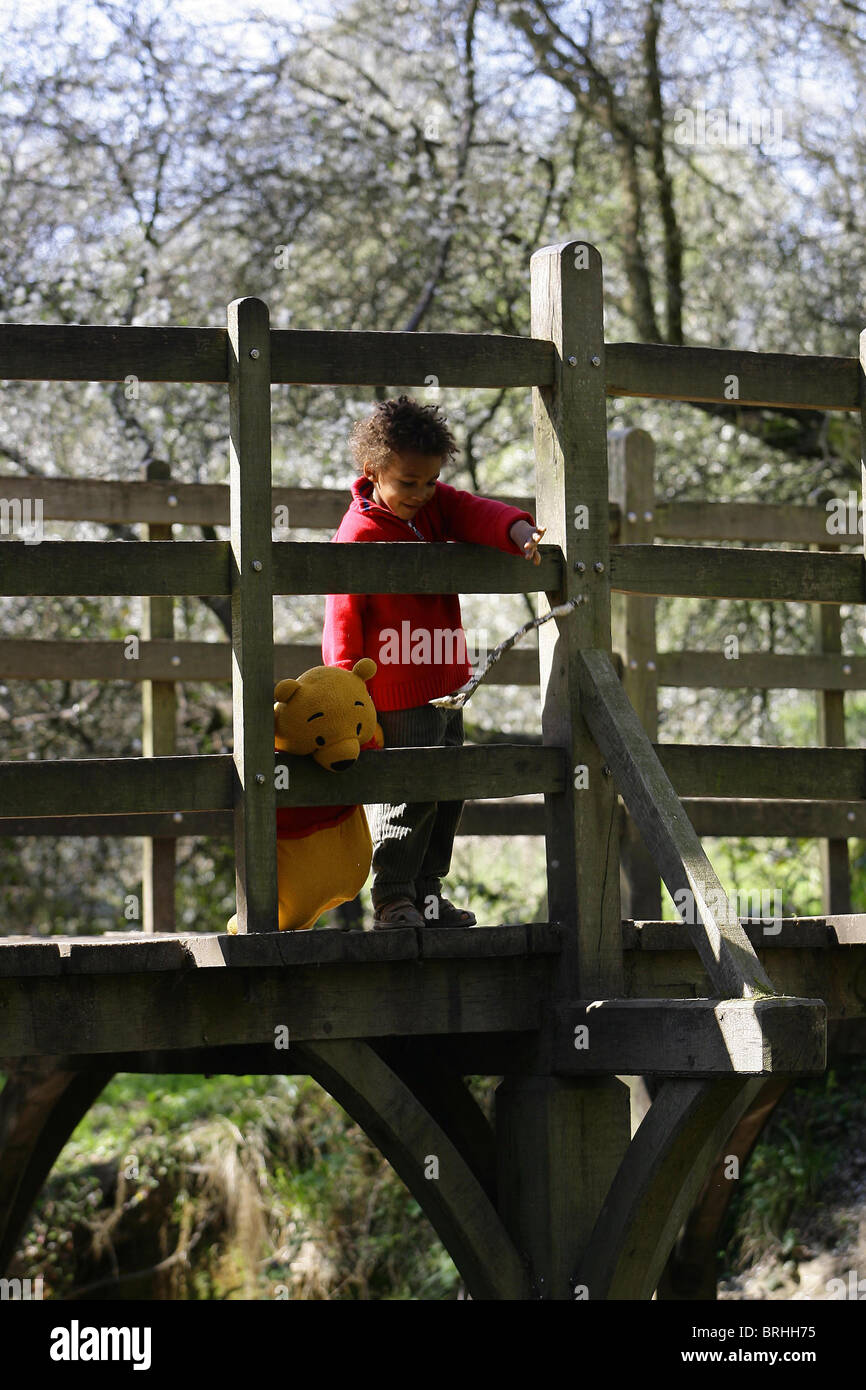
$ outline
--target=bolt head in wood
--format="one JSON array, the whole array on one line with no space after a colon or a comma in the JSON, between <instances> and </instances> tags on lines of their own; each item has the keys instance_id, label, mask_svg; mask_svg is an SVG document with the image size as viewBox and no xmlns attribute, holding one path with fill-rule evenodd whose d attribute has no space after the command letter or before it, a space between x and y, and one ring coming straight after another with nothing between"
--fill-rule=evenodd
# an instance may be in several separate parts
<instances>
[{"instance_id":1,"label":"bolt head in wood","mask_svg":"<svg viewBox=\"0 0 866 1390\"><path fill-rule=\"evenodd\" d=\"M251 348L249 354L250 358L254 359L258 359L260 356L260 350L257 348Z\"/></svg>"},{"instance_id":2,"label":"bolt head in wood","mask_svg":"<svg viewBox=\"0 0 866 1390\"><path fill-rule=\"evenodd\" d=\"M266 779L264 773L259 773L255 775L255 780L256 784L260 785L264 784Z\"/></svg>"},{"instance_id":3,"label":"bolt head in wood","mask_svg":"<svg viewBox=\"0 0 866 1390\"><path fill-rule=\"evenodd\" d=\"M595 573L602 573L604 569L604 563L597 559L593 566Z\"/></svg>"},{"instance_id":4,"label":"bolt head in wood","mask_svg":"<svg viewBox=\"0 0 866 1390\"><path fill-rule=\"evenodd\" d=\"M254 560L251 562L251 566L254 571L259 572L262 570L262 562L259 560Z\"/></svg>"},{"instance_id":5,"label":"bolt head in wood","mask_svg":"<svg viewBox=\"0 0 866 1390\"><path fill-rule=\"evenodd\" d=\"M593 355L590 360L592 366L598 368L601 364L601 360L599 355Z\"/></svg>"},{"instance_id":6,"label":"bolt head in wood","mask_svg":"<svg viewBox=\"0 0 866 1390\"><path fill-rule=\"evenodd\" d=\"M177 496L172 494L167 497L167 505L171 507L175 507L179 505L179 500Z\"/></svg>"},{"instance_id":7,"label":"bolt head in wood","mask_svg":"<svg viewBox=\"0 0 866 1390\"><path fill-rule=\"evenodd\" d=\"M567 360L569 366L574 367L577 365L577 357L573 355L570 355Z\"/></svg>"},{"instance_id":8,"label":"bolt head in wood","mask_svg":"<svg viewBox=\"0 0 866 1390\"><path fill-rule=\"evenodd\" d=\"M580 573L584 573L586 568L585 562L579 560L574 563L574 568L575 572Z\"/></svg>"}]
</instances>

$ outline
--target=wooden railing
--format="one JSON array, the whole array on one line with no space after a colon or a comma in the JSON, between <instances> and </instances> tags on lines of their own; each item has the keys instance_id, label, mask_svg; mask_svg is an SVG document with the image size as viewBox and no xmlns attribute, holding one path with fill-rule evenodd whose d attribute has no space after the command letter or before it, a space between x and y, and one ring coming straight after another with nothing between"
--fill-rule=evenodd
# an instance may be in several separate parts
<instances>
[{"instance_id":1,"label":"wooden railing","mask_svg":"<svg viewBox=\"0 0 866 1390\"><path fill-rule=\"evenodd\" d=\"M319 489L271 489L269 393L271 383L419 385L434 374L440 384L477 387L534 386L559 398L569 377L556 345L561 325L528 340L485 335L269 332L266 307L252 299L231 306L227 330L0 326L0 379L223 382L230 388L231 477L228 488L152 479L139 483L19 479L2 483L9 497L40 497L47 518L231 524L230 541L6 542L0 547L0 592L12 595L231 595L233 603L232 657L220 644L178 644L168 636L142 642L136 678L168 686L172 679L233 679L235 751L232 756L179 758L158 753L152 758L4 764L0 781L0 832L60 833L70 823L56 809L66 805L81 831L133 833L170 839L181 833L219 833L234 824L241 930L271 930L275 918L275 806L396 798L409 780L422 796L467 799L544 795L546 805L468 806L463 828L467 833L548 832L548 890L560 904L573 900L573 859L551 856L551 805L569 786L568 760L586 735L537 748L520 745L441 751L395 750L342 776L336 788L300 760L291 765L291 794L273 790L270 705L274 675L318 661L318 648L274 648L269 596L337 592L569 593L582 583L597 597L608 587L626 596L622 648L624 688L652 739L653 697L658 684L792 684L832 692L858 686L865 662L835 654L826 635L824 651L813 658L747 657L735 678L713 654L651 653L646 619L655 596L702 595L832 604L864 602L863 554L789 552L652 544L655 539L793 539L802 544L827 544L826 517L814 508L653 502L645 471L652 447L638 430L611 445L611 517L586 538L598 560L569 559L565 544L543 545L541 566L471 545L334 547L327 542L272 542L272 507L286 504L296 527L336 525L346 497ZM862 828L864 768L860 750L737 749L660 746L657 753L701 832L718 834L735 801L735 833L831 835L837 841ZM568 356L595 392L592 369L600 366L601 394L729 403L734 379L740 404L859 410L859 364L856 358L810 358L603 342L591 360ZM46 676L73 655L82 678L130 678L116 644L55 644L0 642L0 668L10 677ZM564 538L570 518L543 457L536 460L538 509L557 513ZM533 653L513 652L494 678L519 684L537 679ZM587 703L611 704L603 672L589 663L579 678ZM574 650L604 645L604 619L587 617ZM537 446L548 438L543 415L537 418ZM574 419L560 434L576 439ZM606 549L611 526L618 542Z\"/></svg>"},{"instance_id":2,"label":"wooden railing","mask_svg":"<svg viewBox=\"0 0 866 1390\"><path fill-rule=\"evenodd\" d=\"M652 741L656 741L658 687L800 689L818 692L819 741L838 748L845 745L843 691L866 688L866 658L842 654L838 605L816 603L816 626L821 649L813 654L740 653L735 660L718 651L657 651L654 594L660 587L648 561L666 563L673 550L681 574L689 575L695 550L668 546L649 557L641 548L655 540L771 540L827 546L827 511L819 507L749 503L655 503L653 440L641 429L609 434L612 556L626 556L650 594L625 591L614 609L614 640L626 691ZM0 671L5 679L78 679L139 681L143 691L143 751L146 757L175 752L175 682L231 682L231 643L174 640L171 596L144 599L144 625L133 661L126 641L0 639ZM847 835L866 835L866 805L860 800L857 761L837 765L813 758L808 773L809 800L749 796L751 770L735 787L725 772L726 793L711 799L706 785L720 778L704 756L707 778L691 796L681 771L674 778L699 833L822 838L825 911L836 913L851 911ZM165 475L165 465L149 466L146 482L0 476L0 495L9 501L40 502L45 520L145 523L149 541L170 542L172 524L229 525L229 485L182 484ZM143 918L146 929L172 929L174 839L191 834L229 835L233 826L229 806L221 811L101 816L0 817L0 834L142 835L149 826L163 833L146 838ZM350 498L349 490L299 487L272 488L272 515L288 515L292 530L336 529ZM469 802L457 833L464 835L543 834L542 802ZM622 850L628 915L648 919L660 915L659 876L630 818L626 819ZM514 648L494 667L488 680L495 685L538 685L538 650ZM274 644L274 680L321 663L320 644ZM534 495L496 494L498 500L535 512ZM791 555L797 585L804 582L803 556ZM861 537L847 531L833 538L833 544L855 545ZM860 556L848 554L847 571L856 583ZM306 592L316 592L320 578L305 572ZM317 575L323 562L318 544L311 553ZM758 552L776 569L780 552ZM622 580L623 560L614 564L614 587ZM837 768L845 765L856 770L840 782ZM835 585L840 569L827 569ZM693 578L678 587L696 587Z\"/></svg>"}]
</instances>

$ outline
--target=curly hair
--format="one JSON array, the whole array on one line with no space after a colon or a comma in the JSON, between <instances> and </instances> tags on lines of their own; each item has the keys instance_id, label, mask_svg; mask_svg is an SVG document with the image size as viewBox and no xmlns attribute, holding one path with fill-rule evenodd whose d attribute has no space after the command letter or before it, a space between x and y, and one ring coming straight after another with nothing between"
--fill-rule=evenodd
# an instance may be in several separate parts
<instances>
[{"instance_id":1,"label":"curly hair","mask_svg":"<svg viewBox=\"0 0 866 1390\"><path fill-rule=\"evenodd\" d=\"M386 465L389 452L409 451L445 460L458 453L456 442L438 405L423 405L411 397L402 396L377 403L370 417L356 422L352 429L349 442L358 470L362 472L365 461L371 462L377 471Z\"/></svg>"}]
</instances>

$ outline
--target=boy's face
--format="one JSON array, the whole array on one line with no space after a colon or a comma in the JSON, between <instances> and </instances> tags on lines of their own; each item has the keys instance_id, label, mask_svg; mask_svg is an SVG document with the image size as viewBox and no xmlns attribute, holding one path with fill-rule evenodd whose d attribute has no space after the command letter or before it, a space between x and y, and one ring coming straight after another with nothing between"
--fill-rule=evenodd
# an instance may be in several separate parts
<instances>
[{"instance_id":1,"label":"boy's face","mask_svg":"<svg viewBox=\"0 0 866 1390\"><path fill-rule=\"evenodd\" d=\"M442 459L410 451L398 453L392 451L385 466L380 469L377 476L372 465L365 462L365 474L374 481L374 496L377 501L405 519L411 520L417 511L432 498L441 468Z\"/></svg>"}]
</instances>

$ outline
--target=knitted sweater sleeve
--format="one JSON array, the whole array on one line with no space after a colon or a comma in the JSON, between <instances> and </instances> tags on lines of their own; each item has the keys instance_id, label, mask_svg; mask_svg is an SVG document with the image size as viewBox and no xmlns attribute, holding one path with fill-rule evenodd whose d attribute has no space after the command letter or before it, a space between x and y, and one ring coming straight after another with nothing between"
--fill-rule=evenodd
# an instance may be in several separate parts
<instances>
[{"instance_id":1,"label":"knitted sweater sleeve","mask_svg":"<svg viewBox=\"0 0 866 1390\"><path fill-rule=\"evenodd\" d=\"M535 518L527 511L440 483L437 489L443 514L454 541L465 541L495 547L513 554L523 553L508 534L515 522L522 519L535 526Z\"/></svg>"}]
</instances>

